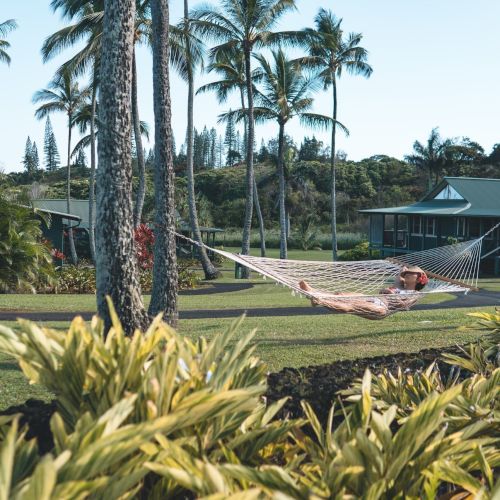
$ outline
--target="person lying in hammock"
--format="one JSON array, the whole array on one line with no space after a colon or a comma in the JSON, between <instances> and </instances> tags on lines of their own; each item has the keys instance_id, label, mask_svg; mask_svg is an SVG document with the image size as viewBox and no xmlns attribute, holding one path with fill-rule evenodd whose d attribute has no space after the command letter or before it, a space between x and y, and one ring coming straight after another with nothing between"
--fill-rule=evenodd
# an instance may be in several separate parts
<instances>
[{"instance_id":1,"label":"person lying in hammock","mask_svg":"<svg viewBox=\"0 0 500 500\"><path fill-rule=\"evenodd\" d=\"M412 297L411 295L423 289L428 282L428 278L425 272L419 266L411 266L409 267L403 267L399 276L399 281L398 286L391 287L380 290L380 297L367 296L363 298L363 294L341 293L337 293L330 297L326 298L311 298L311 304L314 306L320 305L339 312L354 314L369 319L381 319L387 316L395 309L408 309L417 301L417 297ZM303 291L313 292L315 291L306 281L300 281L299 286ZM334 296L345 297L353 297L350 299L334 298ZM386 297L386 295L397 295L398 297Z\"/></svg>"}]
</instances>

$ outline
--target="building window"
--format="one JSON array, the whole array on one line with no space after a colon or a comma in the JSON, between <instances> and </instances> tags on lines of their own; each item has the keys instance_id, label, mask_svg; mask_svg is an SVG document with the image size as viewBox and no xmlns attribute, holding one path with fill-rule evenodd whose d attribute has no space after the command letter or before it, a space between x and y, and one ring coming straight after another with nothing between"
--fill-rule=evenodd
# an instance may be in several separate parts
<instances>
[{"instance_id":1,"label":"building window","mask_svg":"<svg viewBox=\"0 0 500 500\"><path fill-rule=\"evenodd\" d=\"M479 238L480 236L480 219L478 218L470 218L469 221L469 238Z\"/></svg>"},{"instance_id":2,"label":"building window","mask_svg":"<svg viewBox=\"0 0 500 500\"><path fill-rule=\"evenodd\" d=\"M411 231L413 235L422 235L422 217L420 216L413 216L411 220Z\"/></svg>"},{"instance_id":3,"label":"building window","mask_svg":"<svg viewBox=\"0 0 500 500\"><path fill-rule=\"evenodd\" d=\"M464 200L464 199L454 188L449 185L448 185L433 198L437 200L439 199L442 200Z\"/></svg>"},{"instance_id":4,"label":"building window","mask_svg":"<svg viewBox=\"0 0 500 500\"><path fill-rule=\"evenodd\" d=\"M457 237L462 238L466 236L466 218L464 217L458 217L457 220Z\"/></svg>"},{"instance_id":5,"label":"building window","mask_svg":"<svg viewBox=\"0 0 500 500\"><path fill-rule=\"evenodd\" d=\"M500 221L492 219L487 219L483 221L483 234L485 234L492 228ZM492 240L497 239L498 232L498 228L492 232L485 237L485 239Z\"/></svg>"},{"instance_id":6,"label":"building window","mask_svg":"<svg viewBox=\"0 0 500 500\"><path fill-rule=\"evenodd\" d=\"M426 219L426 236L436 236L436 218L432 217Z\"/></svg>"}]
</instances>

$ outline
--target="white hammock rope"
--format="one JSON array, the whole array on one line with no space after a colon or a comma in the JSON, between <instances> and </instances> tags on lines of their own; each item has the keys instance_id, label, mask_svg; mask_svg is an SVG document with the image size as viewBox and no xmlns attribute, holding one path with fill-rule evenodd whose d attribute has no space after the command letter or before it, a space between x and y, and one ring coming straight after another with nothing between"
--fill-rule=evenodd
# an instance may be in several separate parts
<instances>
[{"instance_id":1,"label":"white hammock rope","mask_svg":"<svg viewBox=\"0 0 500 500\"><path fill-rule=\"evenodd\" d=\"M321 305L332 309L359 315L371 319L379 319L399 311L409 310L416 302L427 295L435 293L466 293L472 290L477 290L477 284L483 238L500 226L500 222L481 237L477 239L379 260L334 262L286 260L258 257L236 254L202 244L206 248L281 284L289 288L295 293L311 299L314 304ZM419 266L428 274L429 282L421 291L404 294L380 294L381 290L395 286L403 266ZM197 241L175 232L178 237L200 246ZM310 290L304 290L299 284L303 281L309 285Z\"/></svg>"}]
</instances>

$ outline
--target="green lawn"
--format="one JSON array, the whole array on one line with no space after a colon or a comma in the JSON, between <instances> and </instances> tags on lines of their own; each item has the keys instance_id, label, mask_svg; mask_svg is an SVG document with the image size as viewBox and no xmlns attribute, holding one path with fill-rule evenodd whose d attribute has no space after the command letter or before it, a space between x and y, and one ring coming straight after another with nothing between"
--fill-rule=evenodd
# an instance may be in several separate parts
<instances>
[{"instance_id":1,"label":"green lawn","mask_svg":"<svg viewBox=\"0 0 500 500\"><path fill-rule=\"evenodd\" d=\"M241 334L256 329L257 354L268 364L270 371L276 371L287 366L294 367L330 363L336 360L380 355L405 351L410 352L425 348L461 344L477 338L483 333L474 329L475 320L466 314L474 310L450 309L430 311L415 311L397 314L381 321L369 321L349 315L303 316L247 318L240 330ZM50 398L49 394L41 387L28 385L14 361L0 354L0 409L20 403L30 397ZM182 333L195 338L202 335L209 338L228 327L234 319L204 319L200 320L181 320L178 329ZM62 329L67 327L68 323L52 323L44 326ZM16 328L16 322L6 322L5 326ZM493 312L493 308L475 309Z\"/></svg>"},{"instance_id":2,"label":"green lawn","mask_svg":"<svg viewBox=\"0 0 500 500\"><path fill-rule=\"evenodd\" d=\"M370 321L349 315L296 316L278 317L270 315L262 318L247 318L241 329L241 334L257 329L257 353L268 365L272 372L287 366L296 367L333 362L340 359L370 356L464 343L478 337L481 333L471 328L476 321L466 315L473 310L459 309L415 311L397 314L381 321ZM227 293L185 296L180 296L180 310L213 309L242 309L305 306L309 307L308 301L291 295L290 291L258 279L254 279L255 286L250 289ZM95 311L95 297L91 295L9 295L0 295L0 310L31 311L53 311L82 312ZM43 388L29 385L13 360L0 354L0 409L20 403L30 397L51 397ZM215 333L227 328L233 320L229 319L205 319L201 320L180 320L179 331L192 337L203 335L210 338ZM481 285L490 290L500 290L500 280L483 280ZM445 301L454 298L448 295L434 294L427 297L426 301ZM62 329L67 328L68 322L61 322L44 325ZM225 282L242 283L227 276ZM15 322L6 322L4 326L15 327ZM479 309L493 311L493 307ZM146 295L145 302L150 300Z\"/></svg>"}]
</instances>

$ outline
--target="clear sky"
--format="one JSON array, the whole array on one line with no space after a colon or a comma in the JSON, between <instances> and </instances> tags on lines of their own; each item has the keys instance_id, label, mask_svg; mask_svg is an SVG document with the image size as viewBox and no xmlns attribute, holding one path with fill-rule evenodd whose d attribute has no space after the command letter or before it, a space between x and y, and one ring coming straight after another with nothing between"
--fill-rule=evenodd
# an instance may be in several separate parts
<instances>
[{"instance_id":1,"label":"clear sky","mask_svg":"<svg viewBox=\"0 0 500 500\"><path fill-rule=\"evenodd\" d=\"M371 78L343 76L339 89L339 119L351 130L350 138L339 138L339 147L345 151L350 159L358 160L376 154L386 154L401 158L411 151L414 140L425 140L433 127L439 126L442 135L448 137L466 136L479 142L488 152L500 139L500 34L498 30L500 15L500 2L492 0L297 0L298 12L285 16L280 23L279 29L296 29L312 25L314 16L320 6L330 8L343 20L344 30L364 33L363 46L369 50L369 61L375 70ZM23 169L21 163L27 135L36 141L42 160L44 123L36 120L31 99L34 92L46 86L57 68L70 55L71 49L46 65L41 62L40 49L44 39L65 23L49 8L50 0L26 0L11 2L0 0L0 22L12 18L17 20L20 28L9 35L12 66L0 65L0 107L1 111L0 168L7 172ZM153 126L152 79L149 49L143 48L139 51L139 94L141 118ZM178 146L183 142L186 124L186 85L172 74L173 126ZM221 109L212 95L205 95L196 99L195 122L198 128L216 126L218 114L231 106L237 108L237 100ZM66 125L64 116L53 116L52 120L63 164L66 150ZM331 95L320 92L316 97L315 112L331 113ZM304 135L312 135L311 131L301 128L298 122L291 122L287 130L299 143ZM275 125L258 126L258 145L261 137L268 139L277 134ZM182 0L171 0L171 21L176 22L181 16ZM211 81L212 75L198 77L197 84ZM326 134L315 134L327 141Z\"/></svg>"}]
</instances>

